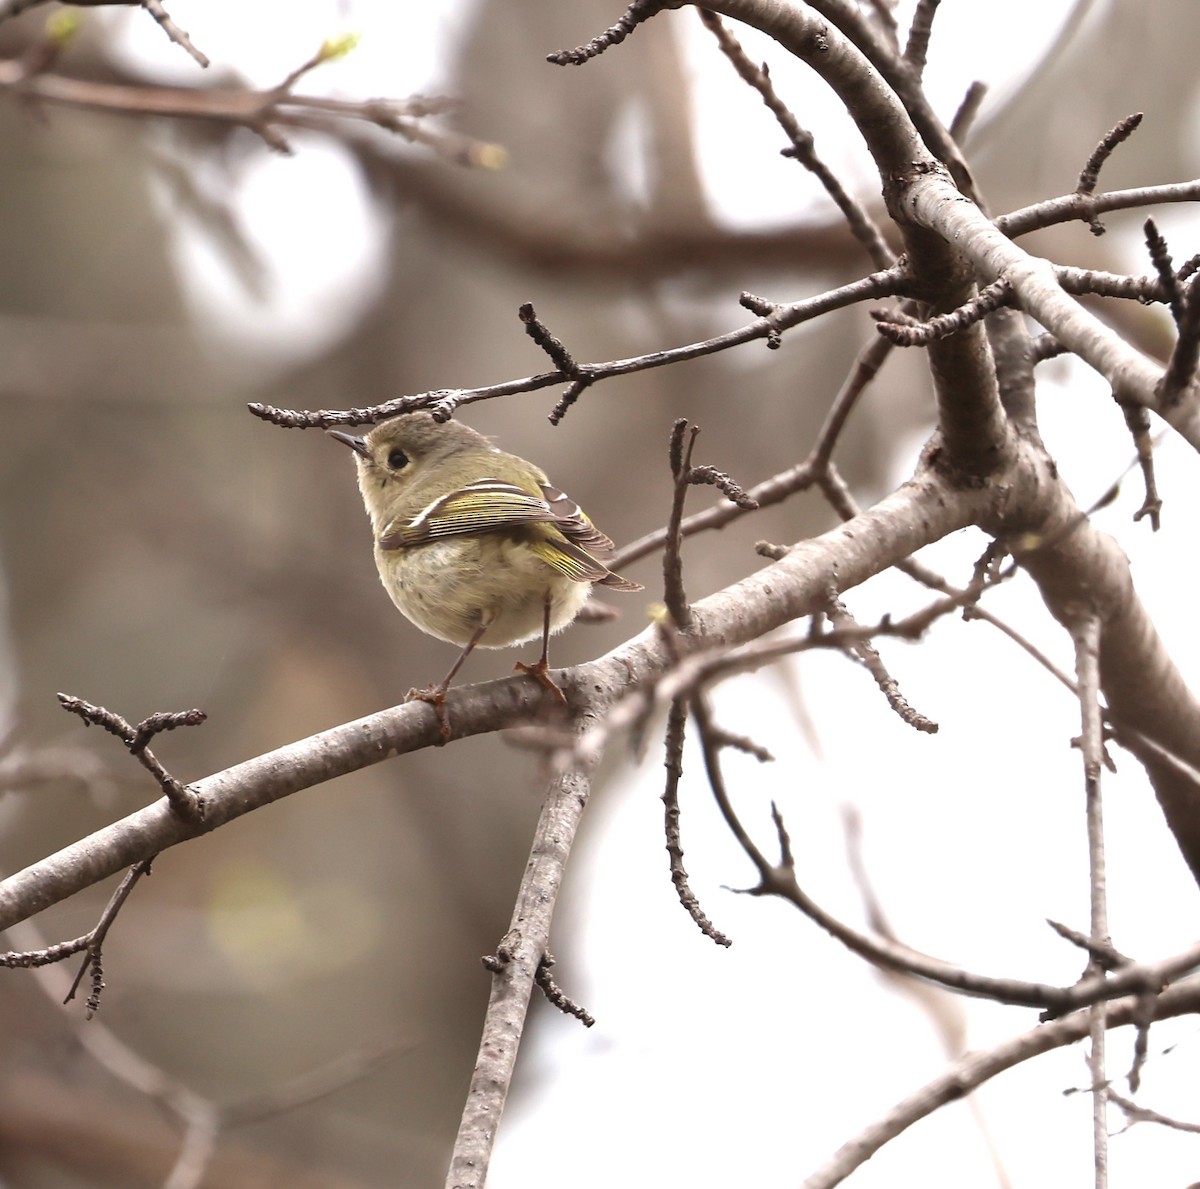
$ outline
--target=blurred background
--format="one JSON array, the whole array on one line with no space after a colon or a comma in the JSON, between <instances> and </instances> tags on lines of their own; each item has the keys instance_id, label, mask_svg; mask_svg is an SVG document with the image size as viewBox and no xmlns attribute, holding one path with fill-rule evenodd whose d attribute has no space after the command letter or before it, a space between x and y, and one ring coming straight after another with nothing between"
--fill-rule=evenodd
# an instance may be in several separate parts
<instances>
[{"instance_id":1,"label":"blurred background","mask_svg":"<svg viewBox=\"0 0 1200 1189\"><path fill-rule=\"evenodd\" d=\"M526 300L581 361L629 357L742 325L741 290L791 302L871 269L814 179L779 154L784 137L687 11L657 19L583 70L547 66L545 54L586 41L620 15L612 1L174 3L169 13L214 61L204 73L142 11L94 11L53 69L74 77L195 87L271 87L344 30L362 35L357 51L306 76L297 91L353 99L445 93L460 102L443 126L506 150L503 169L472 168L364 125L285 130L294 154L277 155L251 132L214 123L111 115L0 93L0 595L1 861L8 873L155 799L156 789L113 740L62 714L56 690L101 703L130 719L199 705L209 722L159 738L155 751L185 781L388 705L444 672L452 651L410 628L381 591L347 453L316 432L282 431L249 417L246 402L345 409L433 388L484 385L546 369L515 313ZM13 1187L161 1185L179 1150L179 1126L131 1081L134 1059L221 1105L263 1101L265 1118L224 1134L207 1185L439 1185L470 1073L488 986L479 961L505 931L540 802L535 760L496 736L398 760L296 796L163 856L125 909L105 949L108 989L92 1026L25 971L0 977L0 1178ZM730 894L749 874L715 822L689 760L684 846L704 904L736 946L716 953L673 902L660 829L661 760L653 747L640 765L616 748L588 820L557 931L560 983L601 1019L590 1033L538 1002L492 1184L528 1185L533 1170L567 1185L718 1183L777 1172L780 1128L794 1127L795 1176L942 1066L944 1044L982 1044L1034 1024L1033 1016L985 1008L942 1029L780 906ZM822 895L851 920L863 912L844 854L844 806L862 814L867 866L904 940L990 972L1071 981L1081 963L1043 935L1046 914L1087 921L1072 704L981 627L954 624L918 650L896 646L909 699L944 725L939 740L910 740L863 677L827 657L730 687L721 714L778 753L774 768L741 772L763 826L770 796L781 802ZM1180 180L1197 174L1194 5L1098 2L944 5L927 68L933 103L947 122L973 79L992 87L967 150L994 213L1070 191L1098 138L1132 110L1147 120L1104 171L1102 190ZM791 331L782 342L603 383L551 429L555 390L469 407L462 419L540 464L620 543L661 525L668 510L667 434L679 415L703 427L696 455L751 485L802 459L871 324L861 308ZM836 457L861 503L873 501L909 473L932 414L918 354L895 356L852 419ZM1134 770L1113 871L1171 911L1130 904L1118 947L1151 958L1187 941L1195 896ZM1047 1160L1032 1129L1062 1137L1059 1185L1090 1184L1085 1098L1077 1050L1051 1074L1016 1074L991 1114L1002 1161ZM1046 434L1085 503L1121 473L1132 451L1103 390L1063 363L1047 369ZM693 544L685 553L689 595L702 598L759 566L755 540L793 541L829 526L828 510L808 495ZM743 39L843 179L876 209L878 185L857 134L813 79L749 30ZM1189 479L1180 466L1159 539L1128 525L1137 491L1107 511L1168 629L1190 636L1171 595ZM996 1175L979 1128L938 1123L861 1174L881 1185L919 1158L929 1186ZM1080 224L1031 237L1029 246L1063 262L1142 273L1135 212L1098 241ZM610 625L577 627L556 642L555 665L588 659L641 630L659 581L653 558L628 569L647 589ZM53 908L35 922L47 942L85 933L113 888L107 885ZM315 1070L338 1081L348 1054L370 1068L328 1095L275 1112L270 1097ZM0 26L0 56L13 60L43 42L50 5ZM1111 312L1146 351L1170 349L1162 316L1140 308ZM920 592L882 582L850 604L861 617L921 604ZM1026 590L1003 595L1041 645L1066 651ZM1195 250L1196 217L1183 210L1160 213L1180 261ZM507 675L517 653L476 654L467 681ZM938 556L960 580L982 543L969 536ZM101 1028L130 1048L97 1057ZM1134 1137L1115 1159L1146 1160ZM1157 1137L1159 1169L1178 1141ZM1016 919L1015 951L995 940ZM1054 1105L1030 1120L1030 1093Z\"/></svg>"}]
</instances>

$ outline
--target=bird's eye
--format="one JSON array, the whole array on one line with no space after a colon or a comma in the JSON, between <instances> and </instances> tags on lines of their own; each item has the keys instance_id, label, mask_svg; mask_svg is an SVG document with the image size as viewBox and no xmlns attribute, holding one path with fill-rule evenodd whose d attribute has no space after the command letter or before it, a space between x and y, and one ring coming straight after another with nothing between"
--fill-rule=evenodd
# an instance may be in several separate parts
<instances>
[{"instance_id":1,"label":"bird's eye","mask_svg":"<svg viewBox=\"0 0 1200 1189\"><path fill-rule=\"evenodd\" d=\"M408 456L400 448L393 448L387 456L387 466L393 470L400 470L408 464L409 460Z\"/></svg>"}]
</instances>

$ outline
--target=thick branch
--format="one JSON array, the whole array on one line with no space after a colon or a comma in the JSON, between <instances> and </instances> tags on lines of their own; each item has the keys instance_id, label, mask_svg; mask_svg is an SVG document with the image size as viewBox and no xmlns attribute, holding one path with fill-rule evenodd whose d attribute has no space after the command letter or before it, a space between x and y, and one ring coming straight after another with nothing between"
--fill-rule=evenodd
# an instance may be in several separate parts
<instances>
[{"instance_id":1,"label":"thick branch","mask_svg":"<svg viewBox=\"0 0 1200 1189\"><path fill-rule=\"evenodd\" d=\"M1162 407L1157 391L1163 369L1126 342L1062 290L1049 261L1026 254L944 180L930 175L912 180L907 202L913 218L956 245L978 269L981 280L989 282L1002 277L1012 285L1018 306L1042 324L1057 340L1105 377L1118 401L1142 405L1160 414L1195 448L1200 450L1200 411L1194 398L1186 399L1169 408Z\"/></svg>"},{"instance_id":2,"label":"thick branch","mask_svg":"<svg viewBox=\"0 0 1200 1189\"><path fill-rule=\"evenodd\" d=\"M762 31L817 72L835 90L860 131L883 179L904 172L921 163L936 167L936 161L923 142L898 96L855 45L811 8L804 5L766 3L762 0L707 0L703 7L744 22Z\"/></svg>"},{"instance_id":3,"label":"thick branch","mask_svg":"<svg viewBox=\"0 0 1200 1189\"><path fill-rule=\"evenodd\" d=\"M1174 663L1144 604L1137 597L1126 555L1112 538L1098 530L1064 499L1050 516L1039 489L1051 481L1049 475L1035 472L1015 480L1012 491L1025 493L999 515L980 526L1002 536L1034 580L1051 613L1068 627L1083 607L1093 607L1101 619L1100 682L1117 740L1135 754L1145 766L1170 827L1194 876L1200 881L1200 755L1200 706ZM1028 533L1027 507L1036 508L1037 532Z\"/></svg>"},{"instance_id":4,"label":"thick branch","mask_svg":"<svg viewBox=\"0 0 1200 1189\"><path fill-rule=\"evenodd\" d=\"M409 703L339 726L198 781L191 786L206 807L203 827L182 822L163 799L69 846L0 883L0 930L144 859L288 795L396 755L442 743L435 713L423 703ZM740 645L824 605L831 592L849 589L928 544L981 518L993 494L987 489L959 491L932 474L908 483L851 522L795 546L785 558L694 605L695 625L684 644L688 651ZM631 687L666 671L672 660L659 632L651 628L600 659L555 676L573 705L600 714ZM535 720L552 696L535 683L521 677L449 690L446 704L457 736L485 733Z\"/></svg>"},{"instance_id":5,"label":"thick branch","mask_svg":"<svg viewBox=\"0 0 1200 1189\"><path fill-rule=\"evenodd\" d=\"M834 90L866 141L880 175L887 206L905 240L909 265L914 275L909 294L930 301L935 313L949 311L972 297L975 278L955 240L911 216L908 196L916 180L938 178L944 194L976 211L981 222L991 225L954 185L945 166L928 151L897 93L881 78L861 50L808 7L765 4L758 0L724 0L707 6L741 19L765 32L806 63ZM980 326L931 344L929 351L945 451L943 463L966 475L986 475L1006 465L1011 445L986 337ZM849 5L836 4L838 19L849 20Z\"/></svg>"}]
</instances>

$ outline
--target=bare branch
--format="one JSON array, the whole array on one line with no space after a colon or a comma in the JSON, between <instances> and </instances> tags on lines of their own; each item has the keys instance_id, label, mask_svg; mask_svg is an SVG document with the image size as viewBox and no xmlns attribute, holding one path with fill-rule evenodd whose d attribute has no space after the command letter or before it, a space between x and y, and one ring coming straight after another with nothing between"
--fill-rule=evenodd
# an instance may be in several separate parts
<instances>
[{"instance_id":1,"label":"bare branch","mask_svg":"<svg viewBox=\"0 0 1200 1189\"><path fill-rule=\"evenodd\" d=\"M683 862L684 857L680 824L679 784L683 774L682 757L688 711L688 699L680 695L671 702L664 735L665 767L668 773L662 799L664 806L664 826L671 878L680 902L702 933L723 947L729 947L733 942L716 927L704 912L691 886Z\"/></svg>"},{"instance_id":2,"label":"bare branch","mask_svg":"<svg viewBox=\"0 0 1200 1189\"><path fill-rule=\"evenodd\" d=\"M918 0L909 31L904 57L916 78L920 79L924 71L933 23L940 0Z\"/></svg>"},{"instance_id":3,"label":"bare branch","mask_svg":"<svg viewBox=\"0 0 1200 1189\"><path fill-rule=\"evenodd\" d=\"M1088 1012L1080 1012L1020 1035L992 1049L966 1055L925 1086L896 1105L887 1114L838 1149L830 1161L803 1181L803 1189L831 1189L898 1135L945 1104L957 1100L999 1074L1039 1055L1077 1042L1089 1033L1090 1019ZM1154 1017L1159 1020L1197 1012L1200 1008L1200 980L1190 979L1169 989L1156 1001ZM1136 1023L1140 1004L1136 997L1111 1003L1106 1024L1111 1028Z\"/></svg>"},{"instance_id":4,"label":"bare branch","mask_svg":"<svg viewBox=\"0 0 1200 1189\"><path fill-rule=\"evenodd\" d=\"M160 26L171 41L183 48L201 67L207 67L211 61L194 46L187 33L177 26L167 13L160 0L74 0L75 6L82 7L121 6L144 8ZM47 0L0 0L0 22L47 2Z\"/></svg>"},{"instance_id":5,"label":"bare branch","mask_svg":"<svg viewBox=\"0 0 1200 1189\"><path fill-rule=\"evenodd\" d=\"M1148 1122L1157 1124L1169 1129L1190 1134L1200 1134L1200 1123L1194 1123L1170 1117L1145 1107L1110 1089L1108 1095L1110 1100L1121 1108L1132 1122Z\"/></svg>"},{"instance_id":6,"label":"bare branch","mask_svg":"<svg viewBox=\"0 0 1200 1189\"><path fill-rule=\"evenodd\" d=\"M1160 369L1062 291L1048 262L1024 254L969 204L954 199L946 184L931 177L915 178L907 200L917 222L959 246L988 281L1002 277L1012 285L1017 305L1036 319L1109 382L1118 400L1140 403L1163 416L1194 448L1200 449L1200 405L1194 400L1179 401L1167 408L1159 398Z\"/></svg>"},{"instance_id":7,"label":"bare branch","mask_svg":"<svg viewBox=\"0 0 1200 1189\"><path fill-rule=\"evenodd\" d=\"M938 732L938 725L911 707L901 693L898 685L885 666L876 648L866 639L850 646L848 652L857 657L871 675L892 708L905 723L920 732L934 734ZM835 598L830 601L828 612L831 622L839 628L850 625L857 626L856 621L841 600Z\"/></svg>"},{"instance_id":8,"label":"bare branch","mask_svg":"<svg viewBox=\"0 0 1200 1189\"><path fill-rule=\"evenodd\" d=\"M141 6L147 10L167 35L169 39L182 47L203 69L210 65L210 61L192 42L187 33L174 23L158 0L140 0ZM112 0L99 0L99 2L112 2ZM89 0L82 0L85 4Z\"/></svg>"},{"instance_id":9,"label":"bare branch","mask_svg":"<svg viewBox=\"0 0 1200 1189\"><path fill-rule=\"evenodd\" d=\"M1101 618L1095 611L1083 606L1069 624L1076 652L1076 682L1082 718L1081 747L1083 758L1089 864L1091 914L1090 935L1096 946L1112 946L1108 928L1106 868L1101 791L1103 748L1100 700L1100 674ZM1099 1002L1090 1007L1088 1068L1091 1080L1093 1151L1097 1189L1106 1189L1108 1152L1106 1045L1106 1003ZM1087 967L1088 975L1104 975L1108 967L1092 956Z\"/></svg>"},{"instance_id":10,"label":"bare branch","mask_svg":"<svg viewBox=\"0 0 1200 1189\"><path fill-rule=\"evenodd\" d=\"M364 124L383 129L413 143L422 144L457 164L492 169L502 166L507 156L501 146L426 126L422 118L445 109L445 102L416 97L406 100L375 99L360 101L295 94L284 87L261 91L220 88L203 89L154 85L119 84L67 76L40 69L32 73L25 61L0 59L0 90L17 90L23 99L127 116L201 120L251 130L276 151L291 152L281 128L300 128L336 134L347 124Z\"/></svg>"},{"instance_id":11,"label":"bare branch","mask_svg":"<svg viewBox=\"0 0 1200 1189\"><path fill-rule=\"evenodd\" d=\"M1148 412L1138 405L1122 405L1121 409L1135 446L1137 462L1143 477L1145 495L1141 506L1134 514L1134 522L1148 517L1154 533L1160 529L1162 501L1158 493L1153 451L1154 445Z\"/></svg>"},{"instance_id":12,"label":"bare branch","mask_svg":"<svg viewBox=\"0 0 1200 1189\"><path fill-rule=\"evenodd\" d=\"M1108 192L1100 195L1081 195L1076 192L1042 201L999 217L995 221L996 229L1008 237L1016 239L1042 228L1077 220L1088 221L1097 214L1120 210L1136 209L1157 204L1188 203L1200 200L1200 180Z\"/></svg>"},{"instance_id":13,"label":"bare branch","mask_svg":"<svg viewBox=\"0 0 1200 1189\"><path fill-rule=\"evenodd\" d=\"M952 120L949 131L954 140L961 145L965 142L977 118L988 89L985 83L975 81L970 84Z\"/></svg>"},{"instance_id":14,"label":"bare branch","mask_svg":"<svg viewBox=\"0 0 1200 1189\"><path fill-rule=\"evenodd\" d=\"M1193 388L1200 356L1200 276L1195 276L1179 295L1179 304L1183 307L1178 320L1178 337L1158 388L1157 394L1160 404L1168 410L1178 407L1189 397L1195 401Z\"/></svg>"},{"instance_id":15,"label":"bare branch","mask_svg":"<svg viewBox=\"0 0 1200 1189\"><path fill-rule=\"evenodd\" d=\"M589 42L572 50L567 50L548 55L546 61L556 65L582 65L611 47L619 44L639 25L664 8L664 0L633 0L626 11L616 23Z\"/></svg>"},{"instance_id":16,"label":"bare branch","mask_svg":"<svg viewBox=\"0 0 1200 1189\"><path fill-rule=\"evenodd\" d=\"M1076 193L1082 195L1092 195L1098 182L1100 171L1114 150L1134 133L1143 119L1143 113L1134 113L1120 121L1104 136L1086 162L1077 182ZM1105 230L1099 219L1093 216L1089 221L1090 230L1097 236L1104 234Z\"/></svg>"},{"instance_id":17,"label":"bare branch","mask_svg":"<svg viewBox=\"0 0 1200 1189\"><path fill-rule=\"evenodd\" d=\"M149 741L157 734L183 726L200 725L207 719L205 713L198 709L180 712L159 712L133 726L116 713L73 696L60 693L58 699L64 709L79 716L87 725L96 724L121 740L136 759L152 774L175 811L187 820L199 823L204 817L204 807L193 791L170 774L148 748Z\"/></svg>"},{"instance_id":18,"label":"bare branch","mask_svg":"<svg viewBox=\"0 0 1200 1189\"><path fill-rule=\"evenodd\" d=\"M1167 295L1167 300L1170 305L1172 314L1177 326L1182 323L1185 309L1185 302L1183 292L1174 269L1169 247L1153 219L1146 219L1144 226L1145 239L1148 252L1161 286Z\"/></svg>"},{"instance_id":19,"label":"bare branch","mask_svg":"<svg viewBox=\"0 0 1200 1189\"><path fill-rule=\"evenodd\" d=\"M877 322L877 329L895 345L906 347L927 345L937 339L950 336L980 321L990 313L1011 301L1013 292L1007 282L1002 279L984 288L969 301L950 312L922 322L907 319L902 323L887 322L884 314Z\"/></svg>"},{"instance_id":20,"label":"bare branch","mask_svg":"<svg viewBox=\"0 0 1200 1189\"><path fill-rule=\"evenodd\" d=\"M417 748L436 746L442 742L435 716L422 704L408 703L381 711L231 767L190 786L206 805L203 826L183 821L162 800L0 882L0 929L135 863L297 791ZM931 542L980 518L993 492L979 488L956 489L934 473L919 476L859 516L854 523L797 543L784 559L693 605L696 627L686 639L688 651L701 652L718 641L728 647L752 641L776 627L810 613L828 598L830 589L846 590ZM603 714L629 690L631 672L646 682L671 666L670 653L656 632L646 632L601 659L555 675L573 705L585 689L589 714ZM446 704L460 738L532 721L554 698L541 685L518 678L450 689Z\"/></svg>"},{"instance_id":21,"label":"bare branch","mask_svg":"<svg viewBox=\"0 0 1200 1189\"><path fill-rule=\"evenodd\" d=\"M576 1018L587 1028L594 1026L595 1020L593 1016L567 996L557 984L550 973L551 968L557 963L554 957L547 950L538 965L535 977L535 982L547 1000L560 1011Z\"/></svg>"},{"instance_id":22,"label":"bare branch","mask_svg":"<svg viewBox=\"0 0 1200 1189\"><path fill-rule=\"evenodd\" d=\"M489 967L493 977L481 1043L448 1173L447 1185L460 1189L483 1187L519 1049L531 993L546 954L551 922L573 840L590 792L590 773L578 767L555 778L547 791L530 855L514 907L511 926Z\"/></svg>"},{"instance_id":23,"label":"bare branch","mask_svg":"<svg viewBox=\"0 0 1200 1189\"><path fill-rule=\"evenodd\" d=\"M579 364L576 383L587 383L648 370L714 354L751 342L773 336L834 309L895 293L908 275L903 267L899 266L802 301L772 307L773 312L735 331L681 347L595 364ZM258 402L247 405L252 415L282 428L332 428L343 425L370 424L400 414L429 409L445 421L455 409L479 401L539 390L572 379L566 373L555 371L472 389L440 389L402 396L376 406L337 411L321 410L310 412L281 409Z\"/></svg>"},{"instance_id":24,"label":"bare branch","mask_svg":"<svg viewBox=\"0 0 1200 1189\"><path fill-rule=\"evenodd\" d=\"M687 420L680 418L674 423L669 449L669 456L674 486L663 561L664 600L673 625L682 632L687 632L692 627L692 612L683 586L680 525L692 468L691 459L696 438L700 431L695 425L689 429Z\"/></svg>"},{"instance_id":25,"label":"bare branch","mask_svg":"<svg viewBox=\"0 0 1200 1189\"><path fill-rule=\"evenodd\" d=\"M749 59L739 42L726 28L718 15L703 9L697 9L700 19L715 37L722 51L743 80L758 92L790 141L790 148L783 151L815 175L844 216L851 231L866 251L876 269L886 269L894 263L895 256L884 239L880 230L862 205L853 198L816 152L813 134L801 126L795 116L777 95L765 65L758 67Z\"/></svg>"}]
</instances>

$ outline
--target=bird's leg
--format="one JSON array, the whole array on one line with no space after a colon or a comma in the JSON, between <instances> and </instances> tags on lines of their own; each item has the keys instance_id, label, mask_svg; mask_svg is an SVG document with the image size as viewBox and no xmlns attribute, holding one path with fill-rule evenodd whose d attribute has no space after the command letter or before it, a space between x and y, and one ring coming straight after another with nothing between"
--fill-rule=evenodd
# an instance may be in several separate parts
<instances>
[{"instance_id":1,"label":"bird's leg","mask_svg":"<svg viewBox=\"0 0 1200 1189\"><path fill-rule=\"evenodd\" d=\"M548 648L550 633L550 620L551 604L549 592L547 593L544 606L544 622L541 658L531 666L520 662L514 666L514 671L524 673L533 678L556 697L561 703L566 704L566 696L562 690L549 675Z\"/></svg>"},{"instance_id":2,"label":"bird's leg","mask_svg":"<svg viewBox=\"0 0 1200 1189\"><path fill-rule=\"evenodd\" d=\"M452 731L448 713L445 707L445 699L450 684L491 623L490 619L480 624L443 680L435 685L430 685L421 689L410 689L404 701L420 700L429 703L434 707L443 741L448 740Z\"/></svg>"}]
</instances>

